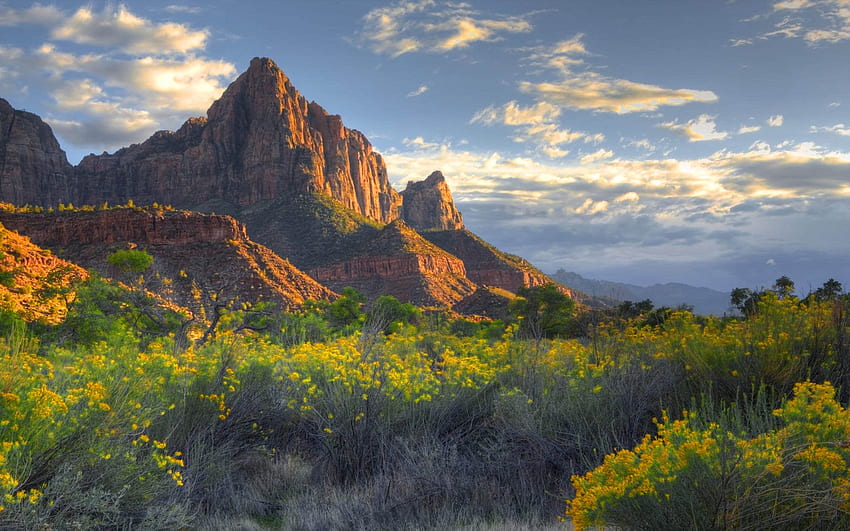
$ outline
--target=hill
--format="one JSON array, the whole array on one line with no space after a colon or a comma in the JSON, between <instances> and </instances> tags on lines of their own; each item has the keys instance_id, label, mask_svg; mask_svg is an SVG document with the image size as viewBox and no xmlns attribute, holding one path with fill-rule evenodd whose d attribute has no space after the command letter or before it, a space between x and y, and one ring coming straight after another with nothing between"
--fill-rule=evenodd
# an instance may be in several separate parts
<instances>
[{"instance_id":1,"label":"hill","mask_svg":"<svg viewBox=\"0 0 850 531\"><path fill-rule=\"evenodd\" d=\"M561 269L551 276L556 280L598 298L604 299L609 298L612 302L629 300L635 302L649 299L657 306L675 307L684 304L693 306L696 313L706 315L710 314L721 315L729 311L729 294L703 287L697 287L680 283L673 283L657 284L645 287L631 284L601 280L587 279L576 273Z\"/></svg>"}]
</instances>

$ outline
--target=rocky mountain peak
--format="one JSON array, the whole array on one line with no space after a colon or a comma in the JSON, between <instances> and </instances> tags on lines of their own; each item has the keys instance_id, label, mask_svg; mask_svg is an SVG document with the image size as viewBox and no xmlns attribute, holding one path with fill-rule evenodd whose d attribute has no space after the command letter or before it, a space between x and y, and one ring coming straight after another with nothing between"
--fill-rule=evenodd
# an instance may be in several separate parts
<instances>
[{"instance_id":1,"label":"rocky mountain peak","mask_svg":"<svg viewBox=\"0 0 850 531\"><path fill-rule=\"evenodd\" d=\"M424 180L416 182L408 182L406 189L401 194L403 199L402 210L402 217L410 226L418 230L459 230L464 228L462 216L454 204L450 190L443 174L439 171L435 171Z\"/></svg>"},{"instance_id":2,"label":"rocky mountain peak","mask_svg":"<svg viewBox=\"0 0 850 531\"><path fill-rule=\"evenodd\" d=\"M20 110L15 110L7 100L0 98L0 196L2 200L20 205L29 204L40 204L44 201L49 201L54 204L72 201L73 183L68 180L72 168L51 129L41 118L34 114Z\"/></svg>"}]
</instances>

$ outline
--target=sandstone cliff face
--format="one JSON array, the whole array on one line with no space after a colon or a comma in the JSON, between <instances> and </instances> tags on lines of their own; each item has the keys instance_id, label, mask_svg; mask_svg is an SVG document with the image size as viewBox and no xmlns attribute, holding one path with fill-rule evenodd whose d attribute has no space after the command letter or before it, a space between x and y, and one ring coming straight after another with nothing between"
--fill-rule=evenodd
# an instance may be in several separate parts
<instances>
[{"instance_id":1,"label":"sandstone cliff face","mask_svg":"<svg viewBox=\"0 0 850 531\"><path fill-rule=\"evenodd\" d=\"M339 116L329 114L317 103L307 103L285 75L271 60L255 58L247 71L238 77L209 109L207 119L190 119L176 132L160 131L143 143L125 148L111 155L88 155L75 170L80 186L78 202L97 205L103 202L122 203L130 198L138 204L165 203L182 208L195 208L214 200L222 200L241 207L299 192L318 192L373 220L387 222L397 218L401 199L389 183L384 161L362 134L344 127Z\"/></svg>"},{"instance_id":2,"label":"sandstone cliff face","mask_svg":"<svg viewBox=\"0 0 850 531\"><path fill-rule=\"evenodd\" d=\"M120 279L122 275L107 262L107 256L118 249L135 248L144 249L154 257L152 269L144 274L150 287L166 299L197 311L204 301L197 297L198 291L218 294L221 298L252 302L269 300L284 309L300 306L306 299L321 300L335 297L333 293L268 249L248 239L244 226L230 217L180 211L132 208L118 208L101 211L69 211L49 213L22 213L0 212L0 222L79 264L109 277Z\"/></svg>"},{"instance_id":3,"label":"sandstone cliff face","mask_svg":"<svg viewBox=\"0 0 850 531\"><path fill-rule=\"evenodd\" d=\"M406 189L401 194L403 199L402 212L402 217L407 224L418 230L458 230L464 228L461 214L455 207L451 193L443 175L440 171L435 171L423 181L415 182L408 182Z\"/></svg>"},{"instance_id":4,"label":"sandstone cliff face","mask_svg":"<svg viewBox=\"0 0 850 531\"><path fill-rule=\"evenodd\" d=\"M380 295L393 295L401 300L427 306L450 306L475 291L475 284L466 277L466 269L462 261L430 243L399 220L387 226L372 240L358 251L357 256L332 264L310 269L310 275L335 290L351 285L372 297Z\"/></svg>"},{"instance_id":5,"label":"sandstone cliff face","mask_svg":"<svg viewBox=\"0 0 850 531\"><path fill-rule=\"evenodd\" d=\"M47 203L54 204L70 202L76 199L75 181L71 177L72 168L48 125L35 115L24 111L16 110L5 100L0 97L0 199L19 205L30 204L34 205Z\"/></svg>"}]
</instances>

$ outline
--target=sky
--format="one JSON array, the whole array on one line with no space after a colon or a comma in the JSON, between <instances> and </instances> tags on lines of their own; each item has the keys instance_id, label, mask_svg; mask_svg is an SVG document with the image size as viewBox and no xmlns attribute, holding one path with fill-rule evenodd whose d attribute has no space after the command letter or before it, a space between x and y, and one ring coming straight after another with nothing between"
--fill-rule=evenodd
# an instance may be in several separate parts
<instances>
[{"instance_id":1,"label":"sky","mask_svg":"<svg viewBox=\"0 0 850 531\"><path fill-rule=\"evenodd\" d=\"M793 278L802 296L831 277L850 285L850 0L666 0L383 1L311 0L248 1L220 0L176 4L173 0L38 3L0 0L0 98L45 118L74 164L89 152L111 151L143 140L158 129L177 129L188 117L201 116L256 55L273 58L303 95L342 117L347 127L362 131L385 158L391 182L398 189L439 169L444 173L468 228L503 250L523 256L549 274L561 268L587 277L640 284L681 282L723 290L768 287L782 274Z\"/></svg>"}]
</instances>

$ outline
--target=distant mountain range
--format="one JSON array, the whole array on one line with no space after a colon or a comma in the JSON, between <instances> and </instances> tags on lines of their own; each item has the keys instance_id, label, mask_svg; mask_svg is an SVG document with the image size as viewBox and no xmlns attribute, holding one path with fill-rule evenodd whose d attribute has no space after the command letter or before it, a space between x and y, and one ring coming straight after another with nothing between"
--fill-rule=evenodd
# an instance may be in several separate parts
<instances>
[{"instance_id":1,"label":"distant mountain range","mask_svg":"<svg viewBox=\"0 0 850 531\"><path fill-rule=\"evenodd\" d=\"M617 301L631 301L635 302L650 299L656 307L664 306L675 307L684 304L693 306L695 313L705 315L721 315L730 311L729 294L708 288L698 287L680 283L673 283L657 284L647 287L610 281L585 278L578 274L561 269L550 276L556 281L598 299L614 299L613 304Z\"/></svg>"}]
</instances>

